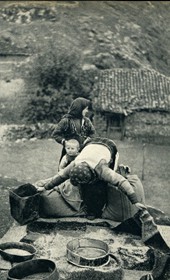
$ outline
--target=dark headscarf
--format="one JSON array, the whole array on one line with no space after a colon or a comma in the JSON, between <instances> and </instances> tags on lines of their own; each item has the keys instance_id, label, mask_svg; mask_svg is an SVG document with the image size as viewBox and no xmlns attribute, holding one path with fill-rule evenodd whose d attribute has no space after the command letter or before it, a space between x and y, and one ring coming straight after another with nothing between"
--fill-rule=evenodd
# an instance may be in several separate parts
<instances>
[{"instance_id":1,"label":"dark headscarf","mask_svg":"<svg viewBox=\"0 0 170 280\"><path fill-rule=\"evenodd\" d=\"M82 162L73 167L73 168L70 172L70 181L73 185L77 186L83 184L89 184L95 181L96 179L96 174L94 170L90 168L90 167L86 162Z\"/></svg>"},{"instance_id":2,"label":"dark headscarf","mask_svg":"<svg viewBox=\"0 0 170 280\"><path fill-rule=\"evenodd\" d=\"M63 116L65 117L78 118L82 118L82 112L85 108L90 106L91 105L91 101L87 99L82 97L79 97L77 98L72 102L67 114Z\"/></svg>"}]
</instances>

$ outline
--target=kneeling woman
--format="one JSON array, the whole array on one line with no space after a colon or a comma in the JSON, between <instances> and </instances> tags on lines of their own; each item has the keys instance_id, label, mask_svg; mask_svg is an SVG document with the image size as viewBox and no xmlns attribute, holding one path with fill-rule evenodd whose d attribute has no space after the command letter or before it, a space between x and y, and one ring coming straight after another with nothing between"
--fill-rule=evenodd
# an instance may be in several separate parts
<instances>
[{"instance_id":1,"label":"kneeling woman","mask_svg":"<svg viewBox=\"0 0 170 280\"><path fill-rule=\"evenodd\" d=\"M57 191L62 198L66 206L73 207L75 212L73 216L79 216L82 210L84 212L84 202L81 194L81 190L88 186L88 191L90 195L91 190L90 186L93 186L93 190L98 194L98 187L100 181L100 191L98 197L95 198L95 201L102 201L98 206L103 209L103 207L106 201L104 201L105 194L109 193L109 187L116 189L116 188L127 197L128 205L120 198L120 209L124 208L126 213L129 206L137 210L140 209L145 209L143 189L139 192L131 185L127 178L116 172L118 159L118 152L115 144L111 139L97 137L86 142L83 149L73 162L70 163L67 167L60 171L59 171L57 175L51 178L37 182L36 186L39 191L50 190L57 186ZM134 211L130 211L128 216L119 215L111 215L107 213L108 207L110 203L115 205L115 209L117 206L117 199L114 199L115 193L111 194L113 200L109 202L108 200L103 212L102 217L121 221L131 216ZM56 199L55 208L60 210L60 204ZM72 216L67 213L63 211L62 216ZM88 197L94 201L92 194ZM71 179L66 183L59 185L69 179ZM100 215L101 210L100 208L97 215ZM72 206L75 202L76 209ZM79 206L77 209L77 202ZM67 199L63 196L66 195ZM61 216L57 214L56 216Z\"/></svg>"}]
</instances>

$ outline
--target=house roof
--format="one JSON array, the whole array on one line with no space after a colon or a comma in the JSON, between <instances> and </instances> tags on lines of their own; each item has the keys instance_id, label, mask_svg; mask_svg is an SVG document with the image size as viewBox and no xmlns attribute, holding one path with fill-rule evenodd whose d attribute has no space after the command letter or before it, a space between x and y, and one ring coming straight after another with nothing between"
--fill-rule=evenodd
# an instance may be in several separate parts
<instances>
[{"instance_id":1,"label":"house roof","mask_svg":"<svg viewBox=\"0 0 170 280\"><path fill-rule=\"evenodd\" d=\"M134 111L139 110L170 111L170 78L167 77L157 72L152 70L136 69L111 69L100 71L98 77L96 77L96 83L94 89L93 96L94 108L99 111L119 113L127 114Z\"/></svg>"}]
</instances>

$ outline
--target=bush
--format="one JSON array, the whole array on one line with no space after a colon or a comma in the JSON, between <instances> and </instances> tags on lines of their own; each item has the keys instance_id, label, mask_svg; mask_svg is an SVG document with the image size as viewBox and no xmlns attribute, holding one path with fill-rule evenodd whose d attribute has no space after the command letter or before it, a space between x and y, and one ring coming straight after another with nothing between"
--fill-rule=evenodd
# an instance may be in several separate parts
<instances>
[{"instance_id":1,"label":"bush","mask_svg":"<svg viewBox=\"0 0 170 280\"><path fill-rule=\"evenodd\" d=\"M50 45L46 50L37 55L32 63L26 71L28 72L28 76L26 84L26 93L28 97L21 116L27 121L32 123L48 121L49 122L56 122L68 109L72 100L77 97L80 96L88 98L93 86L93 77L92 73L83 71L81 67L82 61L81 55L75 48L71 51L64 48L60 49Z\"/></svg>"},{"instance_id":2,"label":"bush","mask_svg":"<svg viewBox=\"0 0 170 280\"><path fill-rule=\"evenodd\" d=\"M54 122L59 119L59 117L64 113L62 112L66 111L69 105L67 103L69 99L65 99L56 89L52 88L49 85L44 91L40 90L38 90L35 92L30 92L31 97L27 103L26 102L24 110L22 114L24 118L25 119L29 122L31 123L42 122ZM47 91L48 92L48 88L50 92L50 96L46 95Z\"/></svg>"}]
</instances>

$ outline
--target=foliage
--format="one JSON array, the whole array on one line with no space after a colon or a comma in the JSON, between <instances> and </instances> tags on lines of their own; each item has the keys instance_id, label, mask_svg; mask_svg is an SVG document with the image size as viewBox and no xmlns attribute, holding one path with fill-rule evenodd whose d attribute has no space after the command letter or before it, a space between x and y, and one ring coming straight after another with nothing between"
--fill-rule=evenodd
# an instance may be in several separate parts
<instances>
[{"instance_id":1,"label":"foliage","mask_svg":"<svg viewBox=\"0 0 170 280\"><path fill-rule=\"evenodd\" d=\"M28 97L21 116L27 121L32 123L45 121L52 122L56 121L67 111L70 104L73 99L79 96L88 97L93 86L93 74L83 71L81 67L81 56L77 49L69 50L66 47L64 48L55 47L53 43L49 43L49 47L37 55L32 63L27 66L28 77L27 79L26 92Z\"/></svg>"},{"instance_id":2,"label":"foliage","mask_svg":"<svg viewBox=\"0 0 170 280\"><path fill-rule=\"evenodd\" d=\"M22 113L23 117L29 122L32 123L48 121L49 122L53 122L57 120L62 113L66 110L67 106L68 99L63 98L59 91L55 89L49 85L45 89L41 89L41 88L34 92L30 92L31 97L25 105L24 111ZM46 95L49 93L51 95Z\"/></svg>"}]
</instances>

